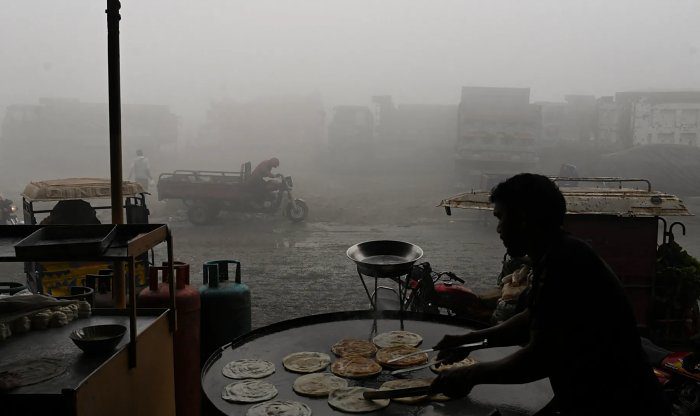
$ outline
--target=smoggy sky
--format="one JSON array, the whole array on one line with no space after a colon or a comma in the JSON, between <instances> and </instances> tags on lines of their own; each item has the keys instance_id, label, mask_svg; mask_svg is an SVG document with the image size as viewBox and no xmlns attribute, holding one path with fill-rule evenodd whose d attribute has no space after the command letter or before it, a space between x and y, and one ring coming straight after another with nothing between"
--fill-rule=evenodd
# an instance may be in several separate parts
<instances>
[{"instance_id":1,"label":"smoggy sky","mask_svg":"<svg viewBox=\"0 0 700 416\"><path fill-rule=\"evenodd\" d=\"M246 100L261 96L319 94L327 105L369 103L369 95L392 94L398 103L458 103L461 85L532 87L532 100L561 100L568 92L607 95L627 89L700 89L700 0L478 0L122 0L121 42L123 102L170 104L180 115L199 117L210 100L223 98ZM0 15L0 107L13 103L34 103L42 96L74 97L86 101L107 102L106 16L104 0L3 0Z\"/></svg>"}]
</instances>

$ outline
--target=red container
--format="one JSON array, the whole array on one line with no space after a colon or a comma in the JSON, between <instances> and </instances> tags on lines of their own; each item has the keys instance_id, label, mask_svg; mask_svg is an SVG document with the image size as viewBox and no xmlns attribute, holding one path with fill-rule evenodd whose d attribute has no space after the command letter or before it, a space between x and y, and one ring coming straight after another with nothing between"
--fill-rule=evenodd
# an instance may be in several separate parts
<instances>
[{"instance_id":1,"label":"red container","mask_svg":"<svg viewBox=\"0 0 700 416\"><path fill-rule=\"evenodd\" d=\"M177 330L174 335L174 360L176 404L177 416L200 416L201 393L199 384L200 372L200 299L198 290L189 285L189 264L175 262L176 305L177 315ZM156 266L149 267L149 287L142 290L138 296L137 303L140 308L168 308L170 304L170 298L168 280L168 267L165 265L160 267ZM159 275L163 276L163 282L159 283Z\"/></svg>"},{"instance_id":2,"label":"red container","mask_svg":"<svg viewBox=\"0 0 700 416\"><path fill-rule=\"evenodd\" d=\"M658 223L656 217L622 217L610 215L599 215L578 214L565 216L564 228L575 236L589 243L614 271L620 280L632 305L638 325L644 334L649 329L651 306L654 293L656 256L658 233ZM595 303L595 298L590 300Z\"/></svg>"}]
</instances>

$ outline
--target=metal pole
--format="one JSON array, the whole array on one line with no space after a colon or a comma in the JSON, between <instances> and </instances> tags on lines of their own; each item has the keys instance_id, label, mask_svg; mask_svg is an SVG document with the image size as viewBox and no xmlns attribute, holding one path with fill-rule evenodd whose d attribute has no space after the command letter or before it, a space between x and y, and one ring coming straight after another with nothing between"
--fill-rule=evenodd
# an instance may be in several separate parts
<instances>
[{"instance_id":1,"label":"metal pole","mask_svg":"<svg viewBox=\"0 0 700 416\"><path fill-rule=\"evenodd\" d=\"M122 185L121 121L120 71L119 36L119 22L121 18L119 11L121 7L119 0L107 0L107 10L106 8L108 35L108 78L109 112L110 156L111 201L112 213L112 223L117 224L124 224ZM116 308L126 308L126 290L122 263L118 262L114 266L115 272L113 289ZM133 279L134 275L129 277Z\"/></svg>"}]
</instances>

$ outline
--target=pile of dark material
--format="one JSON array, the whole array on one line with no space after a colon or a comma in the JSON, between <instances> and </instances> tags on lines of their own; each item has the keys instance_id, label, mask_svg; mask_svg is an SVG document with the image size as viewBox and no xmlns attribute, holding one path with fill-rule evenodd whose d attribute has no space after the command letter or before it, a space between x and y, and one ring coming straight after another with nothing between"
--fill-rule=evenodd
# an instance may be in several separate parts
<instances>
[{"instance_id":1,"label":"pile of dark material","mask_svg":"<svg viewBox=\"0 0 700 416\"><path fill-rule=\"evenodd\" d=\"M686 145L646 145L632 148L603 156L595 169L596 176L613 176L629 178L642 178L649 179L653 185L653 189L682 196L695 196L700 194L700 189L697 185L700 181L700 148Z\"/></svg>"}]
</instances>

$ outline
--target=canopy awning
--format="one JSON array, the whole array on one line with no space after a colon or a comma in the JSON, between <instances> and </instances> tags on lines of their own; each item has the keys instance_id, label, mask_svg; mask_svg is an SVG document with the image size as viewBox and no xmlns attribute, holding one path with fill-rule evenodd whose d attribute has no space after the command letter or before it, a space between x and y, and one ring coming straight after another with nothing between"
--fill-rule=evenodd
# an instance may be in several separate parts
<instances>
[{"instance_id":1,"label":"canopy awning","mask_svg":"<svg viewBox=\"0 0 700 416\"><path fill-rule=\"evenodd\" d=\"M681 199L674 195L656 191L617 187L612 188L600 187L559 186L567 202L567 214L584 214L613 215L625 217L683 216L692 216ZM489 201L490 191L473 191L472 192L462 193L442 200L439 206L449 208L458 208L482 210L492 210L493 206Z\"/></svg>"},{"instance_id":2,"label":"canopy awning","mask_svg":"<svg viewBox=\"0 0 700 416\"><path fill-rule=\"evenodd\" d=\"M109 179L99 178L68 178L64 179L60 179L30 182L25 188L22 194L24 198L30 201L52 201L82 199L106 199L111 197L111 183ZM142 186L136 182L122 181L122 192L124 197L137 196L145 192Z\"/></svg>"}]
</instances>

